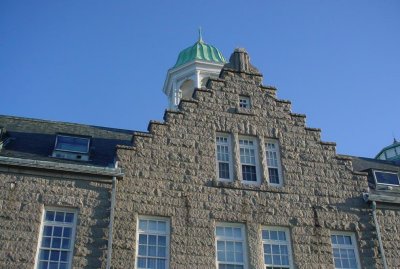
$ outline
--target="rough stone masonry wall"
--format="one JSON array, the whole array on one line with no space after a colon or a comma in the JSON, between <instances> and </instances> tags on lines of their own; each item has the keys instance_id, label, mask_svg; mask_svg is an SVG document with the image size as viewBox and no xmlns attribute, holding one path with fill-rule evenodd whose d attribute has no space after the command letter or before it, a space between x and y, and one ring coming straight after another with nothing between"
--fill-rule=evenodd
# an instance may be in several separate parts
<instances>
[{"instance_id":1,"label":"rough stone masonry wall","mask_svg":"<svg viewBox=\"0 0 400 269\"><path fill-rule=\"evenodd\" d=\"M290 102L276 99L274 88L260 86L261 76L225 69L219 79L209 81L207 87L195 91L193 100L180 102L180 112L165 112L165 123L151 122L148 133L135 133L133 147L119 147L118 152L119 163L125 170L124 180L118 183L113 250L113 268L133 268L135 263L137 222L138 215L169 217L171 223L170 268L186 268L197 269L216 268L215 222L245 223L248 249L248 268L263 268L262 244L260 230L263 225L289 227L295 268L334 268L330 237L330 231L334 230L354 232L363 268L381 268L369 209L362 199L362 193L367 187L366 175L352 172L351 160L336 156L334 143L320 142L320 130L305 127L305 116L291 113ZM217 131L231 134L233 143L237 143L238 135L245 135L257 138L260 149L259 156L263 177L262 186L249 186L239 181L238 162L235 162L235 183L224 183L217 181L215 139ZM272 187L265 182L266 166L264 142L268 137L279 140L284 181L283 187ZM238 94L250 96L252 109L248 110L238 109Z\"/></svg>"},{"instance_id":2,"label":"rough stone masonry wall","mask_svg":"<svg viewBox=\"0 0 400 269\"><path fill-rule=\"evenodd\" d=\"M380 228L384 250L387 261L389 268L395 269L396 268L400 268L400 209L392 206L381 206L378 202L377 217Z\"/></svg>"},{"instance_id":3,"label":"rough stone masonry wall","mask_svg":"<svg viewBox=\"0 0 400 269\"><path fill-rule=\"evenodd\" d=\"M111 185L80 180L74 180L77 177L60 174L46 173L36 176L24 174L33 174L33 171L19 171L12 172L0 172L0 268L14 269L33 268L37 251L42 215L46 206L77 209L78 217L73 260L73 268L105 268L110 201L109 203Z\"/></svg>"}]
</instances>

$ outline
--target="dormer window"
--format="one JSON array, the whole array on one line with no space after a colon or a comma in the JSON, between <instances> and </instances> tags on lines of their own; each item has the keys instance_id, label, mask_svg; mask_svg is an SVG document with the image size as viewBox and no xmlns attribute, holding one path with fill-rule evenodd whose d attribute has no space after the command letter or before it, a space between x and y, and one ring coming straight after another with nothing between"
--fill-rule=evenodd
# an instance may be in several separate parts
<instances>
[{"instance_id":1,"label":"dormer window","mask_svg":"<svg viewBox=\"0 0 400 269\"><path fill-rule=\"evenodd\" d=\"M250 98L248 96L244 96L240 95L239 98L239 106L240 108L249 109L250 107Z\"/></svg>"},{"instance_id":2,"label":"dormer window","mask_svg":"<svg viewBox=\"0 0 400 269\"><path fill-rule=\"evenodd\" d=\"M89 144L90 140L89 138L77 137L61 135L57 135L56 141L55 150L67 151L71 152L84 153L88 153L89 149Z\"/></svg>"},{"instance_id":3,"label":"dormer window","mask_svg":"<svg viewBox=\"0 0 400 269\"><path fill-rule=\"evenodd\" d=\"M62 135L57 135L54 150L52 156L58 158L87 161L89 159L89 155L90 137L83 137L68 135Z\"/></svg>"},{"instance_id":4,"label":"dormer window","mask_svg":"<svg viewBox=\"0 0 400 269\"><path fill-rule=\"evenodd\" d=\"M374 170L373 172L375 181L377 185L378 184L386 185L399 186L400 184L398 174L394 172L380 171Z\"/></svg>"}]
</instances>

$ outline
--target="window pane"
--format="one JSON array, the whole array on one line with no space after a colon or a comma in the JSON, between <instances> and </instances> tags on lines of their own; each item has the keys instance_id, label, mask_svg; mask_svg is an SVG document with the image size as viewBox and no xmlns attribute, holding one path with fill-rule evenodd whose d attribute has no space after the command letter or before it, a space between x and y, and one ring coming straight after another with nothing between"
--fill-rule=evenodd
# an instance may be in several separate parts
<instances>
[{"instance_id":1,"label":"window pane","mask_svg":"<svg viewBox=\"0 0 400 269\"><path fill-rule=\"evenodd\" d=\"M218 163L219 167L219 178L224 179L228 179L230 178L229 167L229 163L224 163L220 162Z\"/></svg>"},{"instance_id":2,"label":"window pane","mask_svg":"<svg viewBox=\"0 0 400 269\"><path fill-rule=\"evenodd\" d=\"M86 153L88 152L88 148L89 140L88 138L65 136L58 135L57 138L57 143L55 149L57 150L61 150L77 152Z\"/></svg>"},{"instance_id":3,"label":"window pane","mask_svg":"<svg viewBox=\"0 0 400 269\"><path fill-rule=\"evenodd\" d=\"M66 213L62 212L56 212L55 221L60 222L64 222L64 214Z\"/></svg>"},{"instance_id":4,"label":"window pane","mask_svg":"<svg viewBox=\"0 0 400 269\"><path fill-rule=\"evenodd\" d=\"M68 227L64 227L63 232L63 237L67 237L67 238L71 236L72 229Z\"/></svg>"},{"instance_id":5,"label":"window pane","mask_svg":"<svg viewBox=\"0 0 400 269\"><path fill-rule=\"evenodd\" d=\"M242 176L244 181L257 181L256 168L255 166L243 165L242 166Z\"/></svg>"},{"instance_id":6,"label":"window pane","mask_svg":"<svg viewBox=\"0 0 400 269\"><path fill-rule=\"evenodd\" d=\"M74 220L74 214L72 213L66 213L65 220L65 222L72 223Z\"/></svg>"},{"instance_id":7,"label":"window pane","mask_svg":"<svg viewBox=\"0 0 400 269\"><path fill-rule=\"evenodd\" d=\"M42 260L47 260L49 259L50 251L48 250L40 250L40 252L39 259Z\"/></svg>"},{"instance_id":8,"label":"window pane","mask_svg":"<svg viewBox=\"0 0 400 269\"><path fill-rule=\"evenodd\" d=\"M269 180L270 183L274 184L278 184L280 183L279 180L279 176L278 169L276 168L268 168Z\"/></svg>"},{"instance_id":9,"label":"window pane","mask_svg":"<svg viewBox=\"0 0 400 269\"><path fill-rule=\"evenodd\" d=\"M62 235L62 227L54 227L53 232L53 236L61 237Z\"/></svg>"},{"instance_id":10,"label":"window pane","mask_svg":"<svg viewBox=\"0 0 400 269\"><path fill-rule=\"evenodd\" d=\"M138 268L146 268L146 259L144 258L138 258Z\"/></svg>"},{"instance_id":11,"label":"window pane","mask_svg":"<svg viewBox=\"0 0 400 269\"><path fill-rule=\"evenodd\" d=\"M386 184L399 185L399 179L397 174L393 173L384 172L378 171L374 171L377 182L377 183Z\"/></svg>"},{"instance_id":12,"label":"window pane","mask_svg":"<svg viewBox=\"0 0 400 269\"><path fill-rule=\"evenodd\" d=\"M61 248L64 249L69 249L70 247L70 239L68 239L64 238L62 241L62 243Z\"/></svg>"},{"instance_id":13,"label":"window pane","mask_svg":"<svg viewBox=\"0 0 400 269\"><path fill-rule=\"evenodd\" d=\"M158 239L158 245L161 246L166 246L166 236L159 236Z\"/></svg>"},{"instance_id":14,"label":"window pane","mask_svg":"<svg viewBox=\"0 0 400 269\"><path fill-rule=\"evenodd\" d=\"M46 226L48 225L44 226L43 235L46 236L51 236L52 234L53 227L51 226Z\"/></svg>"},{"instance_id":15,"label":"window pane","mask_svg":"<svg viewBox=\"0 0 400 269\"><path fill-rule=\"evenodd\" d=\"M48 262L44 262L42 260L39 264L39 269L47 269L48 267Z\"/></svg>"},{"instance_id":16,"label":"window pane","mask_svg":"<svg viewBox=\"0 0 400 269\"><path fill-rule=\"evenodd\" d=\"M61 251L60 260L60 261L67 262L68 260L69 252L67 251Z\"/></svg>"},{"instance_id":17,"label":"window pane","mask_svg":"<svg viewBox=\"0 0 400 269\"><path fill-rule=\"evenodd\" d=\"M44 218L48 221L52 221L54 220L55 212L53 211L47 211L45 215L46 215L46 218Z\"/></svg>"}]
</instances>

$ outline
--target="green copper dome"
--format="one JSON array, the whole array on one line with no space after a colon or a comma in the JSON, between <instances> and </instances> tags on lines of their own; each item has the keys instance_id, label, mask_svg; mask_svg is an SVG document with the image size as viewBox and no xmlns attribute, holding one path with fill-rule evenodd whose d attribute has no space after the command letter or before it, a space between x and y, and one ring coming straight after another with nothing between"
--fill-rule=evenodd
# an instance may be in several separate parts
<instances>
[{"instance_id":1,"label":"green copper dome","mask_svg":"<svg viewBox=\"0 0 400 269\"><path fill-rule=\"evenodd\" d=\"M226 61L222 54L218 49L211 45L206 44L202 39L200 34L199 40L192 46L187 48L180 52L176 63L174 66L174 68L178 67L192 61L198 60L203 61L218 63L224 64Z\"/></svg>"},{"instance_id":2,"label":"green copper dome","mask_svg":"<svg viewBox=\"0 0 400 269\"><path fill-rule=\"evenodd\" d=\"M377 159L384 160L400 160L400 142L398 142L395 138L392 144L384 148L379 152L375 158Z\"/></svg>"}]
</instances>

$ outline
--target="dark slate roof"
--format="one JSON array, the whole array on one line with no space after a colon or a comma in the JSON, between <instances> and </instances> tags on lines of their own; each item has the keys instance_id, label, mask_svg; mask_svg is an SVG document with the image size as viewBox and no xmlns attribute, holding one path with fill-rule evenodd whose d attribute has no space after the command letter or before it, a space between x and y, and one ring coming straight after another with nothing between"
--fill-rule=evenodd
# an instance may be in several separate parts
<instances>
[{"instance_id":1,"label":"dark slate roof","mask_svg":"<svg viewBox=\"0 0 400 269\"><path fill-rule=\"evenodd\" d=\"M370 158L360 157L351 156L353 165L353 169L356 171L365 171L370 169L377 170L391 171L396 172L400 171L400 161L391 161L374 159Z\"/></svg>"},{"instance_id":2,"label":"dark slate roof","mask_svg":"<svg viewBox=\"0 0 400 269\"><path fill-rule=\"evenodd\" d=\"M8 141L0 152L0 156L21 158L26 159L42 160L76 164L109 167L113 165L116 149L116 145L131 145L133 130L127 130L103 127L80 124L44 120L9 116L0 115L0 127L5 128ZM91 137L90 158L89 162L81 161L75 161L50 157L54 148L57 133Z\"/></svg>"},{"instance_id":3,"label":"dark slate roof","mask_svg":"<svg viewBox=\"0 0 400 269\"><path fill-rule=\"evenodd\" d=\"M368 174L367 178L368 180L368 184L370 189L376 189L377 187L374 179L373 170L377 170L400 173L400 162L398 161L393 161L381 160L369 158L362 157L348 156L352 158L352 159L353 170L359 172L367 172Z\"/></svg>"}]
</instances>

